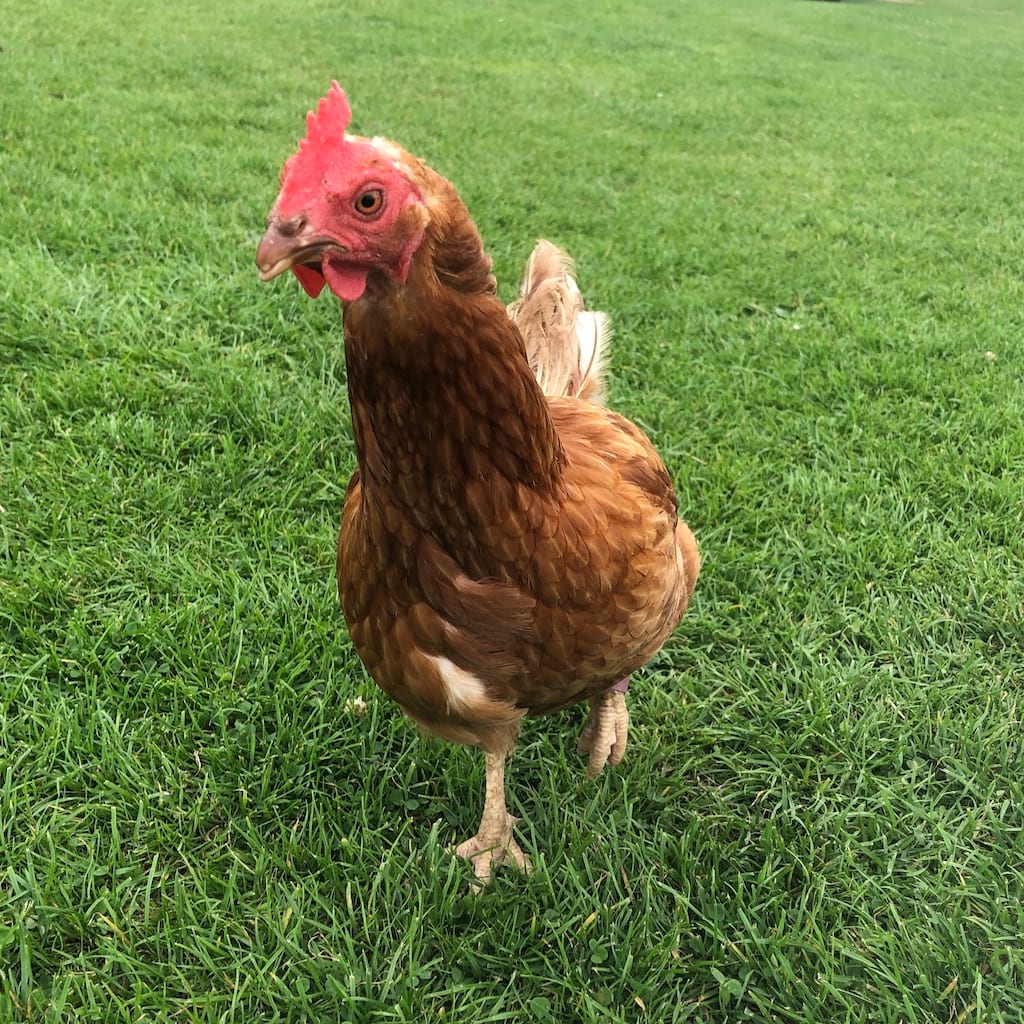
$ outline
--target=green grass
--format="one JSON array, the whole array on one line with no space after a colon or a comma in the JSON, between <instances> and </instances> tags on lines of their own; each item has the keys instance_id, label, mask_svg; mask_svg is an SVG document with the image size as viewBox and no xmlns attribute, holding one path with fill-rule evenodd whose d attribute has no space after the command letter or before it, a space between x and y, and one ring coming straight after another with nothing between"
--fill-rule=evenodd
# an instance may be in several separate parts
<instances>
[{"instance_id":1,"label":"green grass","mask_svg":"<svg viewBox=\"0 0 1024 1024\"><path fill-rule=\"evenodd\" d=\"M43 0L5 13L0 45L0 1021L538 1021L1004 1022L1024 1019L1024 759L1021 740L1024 661L1024 12L996 0L834 4L780 0L480 5L453 2L107 4L91 13L69 0ZM587 784L573 748L580 714L530 722L510 770L510 801L537 869L527 880L505 872L478 898L445 845L473 832L482 801L483 767L473 752L424 742L363 674L339 619L333 584L333 540L352 457L337 306L307 301L292 281L260 286L252 261L279 167L332 76L351 92L356 130L393 136L454 179L475 214L508 296L535 237L550 236L575 254L586 296L617 324L611 402L646 426L666 456L706 558L698 595L679 633L633 686L633 743L626 764Z\"/></svg>"}]
</instances>

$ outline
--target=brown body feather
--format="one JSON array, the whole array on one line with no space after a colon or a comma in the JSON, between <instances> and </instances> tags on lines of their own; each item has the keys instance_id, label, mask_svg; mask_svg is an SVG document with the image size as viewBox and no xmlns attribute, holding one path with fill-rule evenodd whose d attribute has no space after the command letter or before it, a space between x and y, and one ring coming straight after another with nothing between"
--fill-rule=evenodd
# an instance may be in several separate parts
<instances>
[{"instance_id":1,"label":"brown body feather","mask_svg":"<svg viewBox=\"0 0 1024 1024\"><path fill-rule=\"evenodd\" d=\"M445 180L407 157L431 212L426 235L402 290L372 278L363 299L345 309L345 338L349 391L360 472L346 498L338 549L338 591L353 641L370 674L423 728L449 739L503 752L523 715L552 712L598 694L641 665L661 646L684 612L696 581L700 563L693 535L678 519L675 494L664 466L644 434L626 419L578 397L545 395L531 367L521 331L500 304L478 234L462 204ZM452 673L480 684L452 689Z\"/></svg>"}]
</instances>

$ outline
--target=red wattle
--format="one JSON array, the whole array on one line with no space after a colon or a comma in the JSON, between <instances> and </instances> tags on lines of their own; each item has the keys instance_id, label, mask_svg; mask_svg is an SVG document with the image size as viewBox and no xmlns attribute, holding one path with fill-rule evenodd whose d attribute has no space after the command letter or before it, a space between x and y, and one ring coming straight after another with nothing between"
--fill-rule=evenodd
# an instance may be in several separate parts
<instances>
[{"instance_id":1,"label":"red wattle","mask_svg":"<svg viewBox=\"0 0 1024 1024\"><path fill-rule=\"evenodd\" d=\"M308 295L315 299L323 289L326 283L324 276L312 267L301 265L297 265L291 268Z\"/></svg>"},{"instance_id":2,"label":"red wattle","mask_svg":"<svg viewBox=\"0 0 1024 1024\"><path fill-rule=\"evenodd\" d=\"M365 291L369 269L365 267L342 263L327 259L323 263L323 271L328 285L333 293L344 302L349 303L357 301Z\"/></svg>"}]
</instances>

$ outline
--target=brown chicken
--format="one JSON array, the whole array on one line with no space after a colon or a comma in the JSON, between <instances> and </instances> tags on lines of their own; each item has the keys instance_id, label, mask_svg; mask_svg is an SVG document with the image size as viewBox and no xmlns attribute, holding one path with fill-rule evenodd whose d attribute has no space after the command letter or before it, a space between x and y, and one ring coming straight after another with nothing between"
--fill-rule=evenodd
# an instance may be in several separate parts
<instances>
[{"instance_id":1,"label":"brown chicken","mask_svg":"<svg viewBox=\"0 0 1024 1024\"><path fill-rule=\"evenodd\" d=\"M456 848L483 882L504 859L528 871L530 863L511 834L515 820L506 810L503 770L524 716L551 713L586 700L591 708L578 748L589 753L588 776L621 759L627 743L627 678L659 649L686 611L701 564L693 533L677 517L677 499L665 467L645 435L627 419L598 405L606 331L603 315L584 311L567 259L550 243L539 242L528 264L519 300L506 310L498 299L490 261L468 212L449 182L392 142L346 134L351 113L337 82L307 120L307 134L281 172L280 189L256 257L265 282L290 268L313 298L326 286L342 301L349 397L358 467L346 494L337 555L339 597L354 645L373 679L428 733L484 750L487 794L478 833Z\"/></svg>"}]
</instances>

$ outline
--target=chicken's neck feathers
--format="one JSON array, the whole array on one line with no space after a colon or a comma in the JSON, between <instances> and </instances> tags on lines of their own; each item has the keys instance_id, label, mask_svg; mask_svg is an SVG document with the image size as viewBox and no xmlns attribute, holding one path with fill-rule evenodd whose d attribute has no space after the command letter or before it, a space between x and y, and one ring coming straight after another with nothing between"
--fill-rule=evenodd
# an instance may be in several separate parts
<instances>
[{"instance_id":1,"label":"chicken's neck feathers","mask_svg":"<svg viewBox=\"0 0 1024 1024\"><path fill-rule=\"evenodd\" d=\"M464 220L441 221L446 231L428 238L414 260L406 287L378 292L345 310L345 339L349 394L355 443L367 505L382 514L399 507L417 528L438 536L464 536L478 522L472 503L481 483L512 505L557 487L565 457L545 398L529 366L522 338L495 294L489 263L467 213Z\"/></svg>"}]
</instances>

